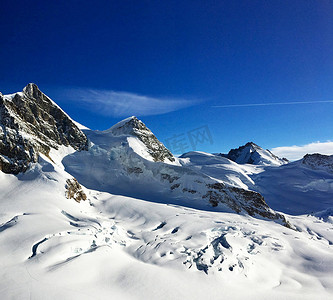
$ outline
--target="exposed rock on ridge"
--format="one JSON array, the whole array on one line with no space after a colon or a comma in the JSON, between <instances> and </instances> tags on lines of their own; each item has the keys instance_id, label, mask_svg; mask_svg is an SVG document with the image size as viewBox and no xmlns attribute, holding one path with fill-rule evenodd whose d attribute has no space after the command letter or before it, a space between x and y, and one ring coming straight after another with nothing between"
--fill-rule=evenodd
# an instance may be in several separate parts
<instances>
[{"instance_id":1,"label":"exposed rock on ridge","mask_svg":"<svg viewBox=\"0 0 333 300\"><path fill-rule=\"evenodd\" d=\"M233 210L238 213L244 211L251 216L261 216L265 218L280 221L285 227L292 228L291 224L287 221L284 215L278 213L274 211L269 207L265 201L263 196L259 193L254 191L241 189L236 187L228 187L221 183L216 183L214 184L208 184L207 187L211 189L202 198L208 198L210 203L213 207L218 206L219 203L225 204Z\"/></svg>"},{"instance_id":2,"label":"exposed rock on ridge","mask_svg":"<svg viewBox=\"0 0 333 300\"><path fill-rule=\"evenodd\" d=\"M116 136L123 135L132 135L138 138L147 148L148 153L152 156L155 162L159 161L164 162L166 159L172 162L176 161L172 154L155 136L146 126L142 121L137 119L137 118L133 116L126 119L111 127L108 131L114 133L112 134Z\"/></svg>"},{"instance_id":3,"label":"exposed rock on ridge","mask_svg":"<svg viewBox=\"0 0 333 300\"><path fill-rule=\"evenodd\" d=\"M120 122L109 129L104 138L110 137L110 141L102 141L111 148L103 149L106 154L104 163L108 165L105 175L110 170L118 170L116 177L111 174L112 180L109 184L119 179L118 183L128 189L128 185L141 187L146 181L147 189L155 190L150 185L155 182L159 188L169 188L170 195L200 202L209 202L213 207L220 206L225 206L238 213L246 213L252 216L259 216L278 221L286 226L290 226L284 217L269 208L261 195L255 192L228 186L200 173L194 172L184 167L165 164L156 164L149 160L145 160L135 154L129 155L124 141L132 136L142 142L155 162L175 161L174 156L155 136L144 123L135 117L131 117ZM71 146L76 150L88 150L88 141L86 136L62 110L49 98L40 91L36 85L28 84L21 93L5 96L0 95L0 168L3 172L16 174L26 170L30 162L37 162L39 154L49 155L51 148L58 149L60 145ZM87 198L76 178L66 181L66 196L78 202ZM87 153L75 153L84 159L79 164L76 160L75 166L81 165L81 173L88 172L84 164L92 164L86 155ZM263 150L258 146L252 143L245 145L259 151ZM91 154L94 159L101 159L100 155L95 157L93 150ZM92 175L90 170L90 174L82 177L91 179ZM80 174L75 175L80 181Z\"/></svg>"},{"instance_id":4,"label":"exposed rock on ridge","mask_svg":"<svg viewBox=\"0 0 333 300\"><path fill-rule=\"evenodd\" d=\"M248 143L236 149L231 149L228 154L219 154L223 157L225 157L240 164L268 165L272 164L273 165L279 165L284 164L289 162L286 158L282 158L282 159L275 155L267 149L265 150L259 146L252 142L248 142Z\"/></svg>"},{"instance_id":5,"label":"exposed rock on ridge","mask_svg":"<svg viewBox=\"0 0 333 300\"><path fill-rule=\"evenodd\" d=\"M319 169L328 171L333 173L333 155L324 155L316 153L314 154L307 154L303 157L302 162L302 164L307 166L313 169Z\"/></svg>"},{"instance_id":6,"label":"exposed rock on ridge","mask_svg":"<svg viewBox=\"0 0 333 300\"><path fill-rule=\"evenodd\" d=\"M245 213L255 217L259 216L276 221L289 228L291 228L290 224L283 215L276 212L269 207L260 193L250 190L246 190L241 188L228 186L221 182L214 182L214 180L204 176L200 179L203 181L193 180L191 189L183 186L184 181L181 176L177 177L172 177L167 174L163 174L162 178L170 183L170 189L175 191L177 190L182 192L185 197L185 193L191 193L191 198L200 200L200 198L209 202L212 207L216 207L222 205L229 207L233 211L237 213Z\"/></svg>"},{"instance_id":7,"label":"exposed rock on ridge","mask_svg":"<svg viewBox=\"0 0 333 300\"><path fill-rule=\"evenodd\" d=\"M71 146L76 150L88 150L88 141L85 135L74 123L51 99L41 92L35 84L31 83L24 88L22 92L7 96L0 94L0 170L6 173L16 174L27 169L30 162L37 162L40 152L48 157L51 148L58 149L60 145Z\"/></svg>"}]
</instances>

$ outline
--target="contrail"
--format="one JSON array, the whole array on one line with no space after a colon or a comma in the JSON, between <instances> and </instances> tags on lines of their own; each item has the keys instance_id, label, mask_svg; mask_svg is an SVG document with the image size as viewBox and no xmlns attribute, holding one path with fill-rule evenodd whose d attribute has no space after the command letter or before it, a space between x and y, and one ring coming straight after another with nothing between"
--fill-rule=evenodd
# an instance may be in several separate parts
<instances>
[{"instance_id":1,"label":"contrail","mask_svg":"<svg viewBox=\"0 0 333 300\"><path fill-rule=\"evenodd\" d=\"M308 104L327 103L333 103L333 100L328 100L324 101L311 101L293 102L284 102L266 103L259 103L241 104L237 104L221 105L217 105L211 107L218 108L223 108L242 107L246 107L265 106L284 105L289 105L304 104Z\"/></svg>"}]
</instances>

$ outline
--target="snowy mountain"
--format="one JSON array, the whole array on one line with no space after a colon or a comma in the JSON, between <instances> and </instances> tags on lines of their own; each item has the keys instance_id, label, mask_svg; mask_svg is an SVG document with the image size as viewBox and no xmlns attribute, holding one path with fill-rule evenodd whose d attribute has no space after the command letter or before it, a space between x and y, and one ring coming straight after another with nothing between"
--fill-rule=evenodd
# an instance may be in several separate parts
<instances>
[{"instance_id":1,"label":"snowy mountain","mask_svg":"<svg viewBox=\"0 0 333 300\"><path fill-rule=\"evenodd\" d=\"M261 172L263 166L259 166L247 164L238 164L231 160L220 155L216 155L208 153L202 152L194 151L183 154L179 159L182 159L183 164L192 169L197 170L206 175L218 180L222 180L225 184L236 187L242 188L246 190L251 190L254 186L254 182L251 178L250 175L254 173Z\"/></svg>"},{"instance_id":2,"label":"snowy mountain","mask_svg":"<svg viewBox=\"0 0 333 300\"><path fill-rule=\"evenodd\" d=\"M288 160L285 158L280 158L275 155L267 149L267 150L262 149L261 147L252 142L249 142L243 146L239 147L240 148L230 150L228 154L219 154L222 156L234 161L239 164L244 164L265 165L280 165L288 163Z\"/></svg>"},{"instance_id":3,"label":"snowy mountain","mask_svg":"<svg viewBox=\"0 0 333 300\"><path fill-rule=\"evenodd\" d=\"M136 137L138 141L144 145L137 145L138 148L145 149L145 155L143 151L141 153L144 157L150 160L149 157L153 158L153 161L170 162L175 162L175 158L172 154L154 135L145 125L142 121L138 120L134 115L116 124L106 131L112 133L112 135L117 136L125 135ZM133 149L137 147L134 146Z\"/></svg>"},{"instance_id":4,"label":"snowy mountain","mask_svg":"<svg viewBox=\"0 0 333 300\"><path fill-rule=\"evenodd\" d=\"M275 210L294 215L316 213L314 212L329 210L333 204L333 189L332 156L321 155L317 154L308 154L301 160L279 166L272 166L245 164L238 164L228 159L219 156L201 152L190 152L181 156L187 160L187 167L197 170L217 180L222 180L226 184L245 189L256 191L263 195L268 205Z\"/></svg>"},{"instance_id":5,"label":"snowy mountain","mask_svg":"<svg viewBox=\"0 0 333 300\"><path fill-rule=\"evenodd\" d=\"M92 145L88 151L76 152L65 157L63 161L66 171L73 175L81 183L86 187L101 191L153 201L179 205L206 210L227 211L257 215L266 218L275 220L289 226L283 215L276 213L269 208L264 199L259 193L233 186L227 185L204 174L188 168L172 155L144 124L135 117L131 117L122 121L105 131L84 131Z\"/></svg>"},{"instance_id":6,"label":"snowy mountain","mask_svg":"<svg viewBox=\"0 0 333 300\"><path fill-rule=\"evenodd\" d=\"M331 157L319 156L306 156L303 160L287 164L259 147L251 152L252 161L241 155L243 163L238 163L228 158L202 152L190 152L177 159L139 119L130 117L103 131L91 130L75 122L33 84L29 84L22 93L0 96L0 157L1 161L0 182L0 294L3 299L194 299L226 297L232 299L331 299L333 294L333 237L332 206L333 176L330 170Z\"/></svg>"},{"instance_id":7,"label":"snowy mountain","mask_svg":"<svg viewBox=\"0 0 333 300\"><path fill-rule=\"evenodd\" d=\"M30 83L21 92L10 95L0 95L0 168L3 172L16 174L26 170L30 162L37 162L40 153L49 156L50 148L57 149L62 145L70 146L75 150L88 150L88 142L86 136L81 132L70 118L49 98L40 91L36 85Z\"/></svg>"}]
</instances>

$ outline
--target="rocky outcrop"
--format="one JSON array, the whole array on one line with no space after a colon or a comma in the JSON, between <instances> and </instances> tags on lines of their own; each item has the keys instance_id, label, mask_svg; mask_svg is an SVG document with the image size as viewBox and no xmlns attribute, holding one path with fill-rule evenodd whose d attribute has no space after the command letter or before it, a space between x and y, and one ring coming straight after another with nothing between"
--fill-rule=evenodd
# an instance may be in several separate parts
<instances>
[{"instance_id":1,"label":"rocky outcrop","mask_svg":"<svg viewBox=\"0 0 333 300\"><path fill-rule=\"evenodd\" d=\"M313 169L320 170L324 170L328 172L332 172L333 174L333 155L324 155L316 153L314 154L306 154L303 158L301 162L302 162L302 164Z\"/></svg>"},{"instance_id":2,"label":"rocky outcrop","mask_svg":"<svg viewBox=\"0 0 333 300\"><path fill-rule=\"evenodd\" d=\"M112 134L116 136L123 135L131 135L137 137L146 147L149 154L150 154L156 163L158 161L163 162L167 160L174 163L175 159L171 152L166 148L146 126L142 121L133 116L129 118L122 121L109 129L108 131L114 133Z\"/></svg>"},{"instance_id":3,"label":"rocky outcrop","mask_svg":"<svg viewBox=\"0 0 333 300\"><path fill-rule=\"evenodd\" d=\"M239 214L247 214L254 217L258 217L276 221L289 228L293 228L283 215L276 212L269 207L260 193L253 191L231 186L222 182L218 182L207 176L201 175L200 177L199 173L191 173L183 167L182 172L178 172L179 176L175 176L174 174L178 167L173 167L173 175L165 173L161 174L161 178L164 183L170 185L170 190L174 193L176 192L180 194L184 197L199 201L207 201L213 207L227 208ZM200 178L200 180L194 179L196 178Z\"/></svg>"},{"instance_id":4,"label":"rocky outcrop","mask_svg":"<svg viewBox=\"0 0 333 300\"><path fill-rule=\"evenodd\" d=\"M68 199L73 199L77 202L79 203L82 199L84 202L87 198L87 197L83 190L81 186L75 178L71 178L73 179L67 179L66 182L66 192L65 194Z\"/></svg>"},{"instance_id":5,"label":"rocky outcrop","mask_svg":"<svg viewBox=\"0 0 333 300\"><path fill-rule=\"evenodd\" d=\"M220 154L220 156L225 157L235 162L240 164L269 165L280 165L285 164L289 162L286 158L280 158L267 149L265 150L259 146L252 142L249 142L243 146L235 149L231 149L228 154Z\"/></svg>"},{"instance_id":6,"label":"rocky outcrop","mask_svg":"<svg viewBox=\"0 0 333 300\"><path fill-rule=\"evenodd\" d=\"M227 186L222 183L216 183L212 184L206 184L209 189L206 194L201 198L208 199L212 206L215 207L221 204L225 204L234 211L238 213L245 212L251 216L260 216L265 218L274 220L279 221L286 227L291 228L290 224L285 218L282 214L277 213L269 208L262 195L254 191L246 190L240 188Z\"/></svg>"},{"instance_id":7,"label":"rocky outcrop","mask_svg":"<svg viewBox=\"0 0 333 300\"><path fill-rule=\"evenodd\" d=\"M85 135L74 123L51 99L41 92L35 84L30 83L21 92L8 96L0 94L0 170L6 173L16 174L27 169L30 162L37 162L40 152L48 157L51 148L58 149L60 145L71 146L76 150L88 150L88 141Z\"/></svg>"}]
</instances>

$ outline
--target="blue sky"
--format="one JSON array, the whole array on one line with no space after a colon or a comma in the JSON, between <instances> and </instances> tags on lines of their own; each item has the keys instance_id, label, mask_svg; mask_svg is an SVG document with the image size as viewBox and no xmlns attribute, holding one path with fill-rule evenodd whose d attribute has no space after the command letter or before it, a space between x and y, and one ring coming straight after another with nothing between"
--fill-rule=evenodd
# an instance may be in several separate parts
<instances>
[{"instance_id":1,"label":"blue sky","mask_svg":"<svg viewBox=\"0 0 333 300\"><path fill-rule=\"evenodd\" d=\"M1 5L0 18L0 35L1 39L0 56L0 92L5 93L20 91L29 82L35 83L77 121L93 129L104 130L127 116L136 115L145 122L161 141L165 142L176 136L188 144L188 150L192 150L187 133L197 128L208 128L212 138L196 145L196 150L211 152L223 152L252 140L265 148L308 144L318 141L325 142L333 139L333 1L318 1L196 1L12 1L3 0ZM311 102L285 105L256 105L252 104L287 103L291 102Z\"/></svg>"}]
</instances>

